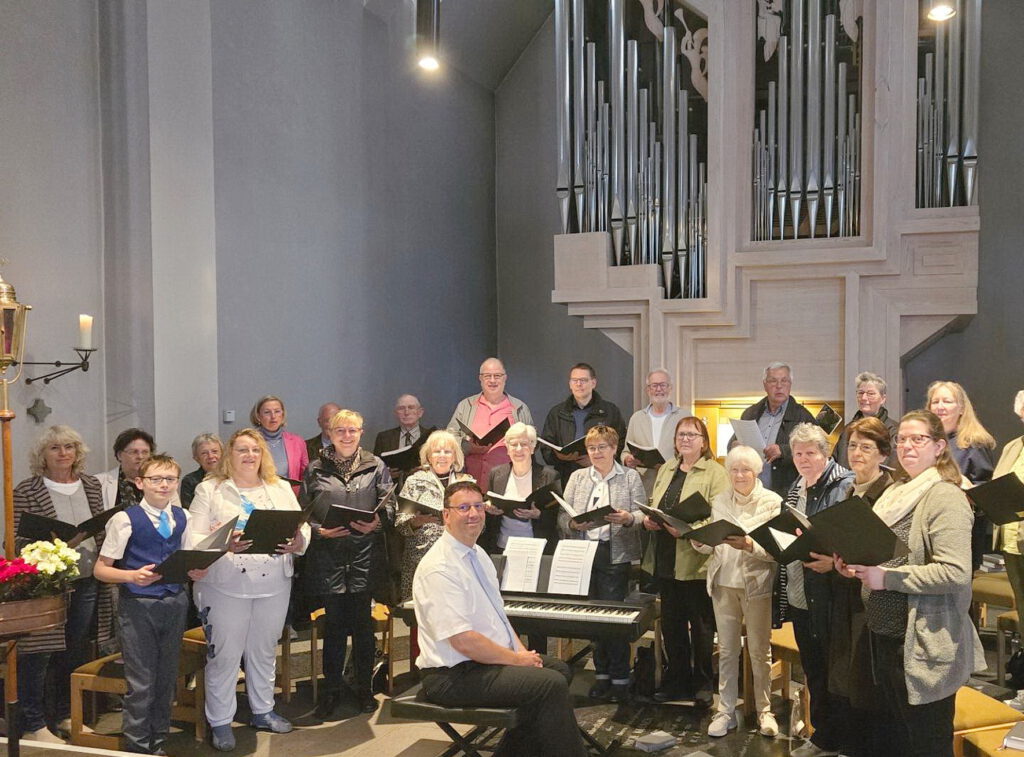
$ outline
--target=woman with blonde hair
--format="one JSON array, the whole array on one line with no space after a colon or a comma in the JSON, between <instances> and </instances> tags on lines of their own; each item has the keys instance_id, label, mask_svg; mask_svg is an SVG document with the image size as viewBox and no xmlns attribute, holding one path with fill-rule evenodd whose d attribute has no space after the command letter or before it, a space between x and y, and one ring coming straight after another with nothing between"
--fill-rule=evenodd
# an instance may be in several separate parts
<instances>
[{"instance_id":1,"label":"woman with blonde hair","mask_svg":"<svg viewBox=\"0 0 1024 757\"><path fill-rule=\"evenodd\" d=\"M25 738L40 741L61 741L47 727L47 710L52 708L52 729L61 732L70 730L70 674L87 660L90 641L106 642L112 635L112 598L110 586L96 582L91 573L104 536L102 531L94 537L85 538L80 533L69 542L79 555L79 577L73 582L65 627L33 634L18 642L18 692L21 703ZM85 458L89 450L78 433L67 425L56 425L47 429L33 444L29 456L31 476L14 487L14 529L16 534L23 514L29 513L78 524L104 511L101 483L96 478L83 472ZM53 671L54 688L45 687L48 667ZM18 551L29 543L29 539L15 538Z\"/></svg>"},{"instance_id":2,"label":"woman with blonde hair","mask_svg":"<svg viewBox=\"0 0 1024 757\"><path fill-rule=\"evenodd\" d=\"M939 418L948 439L950 453L964 478L972 486L987 482L993 477L995 440L979 421L969 398L961 385L951 381L935 381L930 384L927 391L926 408ZM976 511L972 535L972 567L975 571L980 566L982 557L989 547L987 535L988 520L981 511Z\"/></svg>"},{"instance_id":3,"label":"woman with blonde hair","mask_svg":"<svg viewBox=\"0 0 1024 757\"><path fill-rule=\"evenodd\" d=\"M189 512L193 546L237 515L236 529L229 546L230 553L213 564L204 578L194 584L195 599L210 652L205 669L206 691L206 716L211 726L214 748L230 752L236 745L231 726L235 716L237 678L243 656L245 661L246 685L251 713L250 726L282 734L292 730L292 723L274 711L276 647L284 626L294 572L293 557L304 552L310 540L309 526L304 524L273 554L245 555L252 542L241 541L242 530L254 510L299 510L299 505L289 484L277 475L275 465L261 432L249 427L232 434L217 470L197 486Z\"/></svg>"},{"instance_id":4,"label":"woman with blonde hair","mask_svg":"<svg viewBox=\"0 0 1024 757\"><path fill-rule=\"evenodd\" d=\"M412 579L419 561L444 531L441 515L445 488L456 481L473 480L472 476L461 472L464 465L464 456L460 443L453 434L445 430L439 430L431 433L419 450L421 467L406 478L400 496L408 501L395 518L396 531L405 538L403 553L400 592L400 599L404 602L412 597ZM436 508L438 514L419 512L412 502L420 503L429 508Z\"/></svg>"},{"instance_id":5,"label":"woman with blonde hair","mask_svg":"<svg viewBox=\"0 0 1024 757\"><path fill-rule=\"evenodd\" d=\"M901 418L896 444L900 467L895 484L884 492L872 509L909 548L909 554L875 566L847 565L838 559L835 566L842 574L857 578L863 583L871 668L884 697L883 705L896 725L880 735L889 746L888 753L916 757L953 757L953 721L956 693L985 662L979 638L968 614L972 595L972 574L968 552L972 521L970 505L960 486L960 472L950 452L943 421L930 411L912 411Z\"/></svg>"}]
</instances>

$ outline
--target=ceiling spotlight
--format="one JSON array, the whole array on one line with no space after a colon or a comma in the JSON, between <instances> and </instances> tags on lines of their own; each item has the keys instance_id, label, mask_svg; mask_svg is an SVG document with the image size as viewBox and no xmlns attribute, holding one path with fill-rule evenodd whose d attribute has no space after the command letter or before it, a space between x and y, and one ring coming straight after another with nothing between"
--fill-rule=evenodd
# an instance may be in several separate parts
<instances>
[{"instance_id":1,"label":"ceiling spotlight","mask_svg":"<svg viewBox=\"0 0 1024 757\"><path fill-rule=\"evenodd\" d=\"M930 7L927 15L928 19L935 21L945 21L956 15L956 10L953 4L944 0L931 0Z\"/></svg>"},{"instance_id":2,"label":"ceiling spotlight","mask_svg":"<svg viewBox=\"0 0 1024 757\"><path fill-rule=\"evenodd\" d=\"M425 70L434 71L439 68L438 50L439 42L440 0L417 0L416 7L416 41L418 65Z\"/></svg>"}]
</instances>

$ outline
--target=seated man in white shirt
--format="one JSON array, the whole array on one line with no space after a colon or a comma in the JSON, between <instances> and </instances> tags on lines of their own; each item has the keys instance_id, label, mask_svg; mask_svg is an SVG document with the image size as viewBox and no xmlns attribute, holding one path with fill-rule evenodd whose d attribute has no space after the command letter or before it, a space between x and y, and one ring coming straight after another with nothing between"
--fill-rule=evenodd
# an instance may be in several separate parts
<instances>
[{"instance_id":1,"label":"seated man in white shirt","mask_svg":"<svg viewBox=\"0 0 1024 757\"><path fill-rule=\"evenodd\" d=\"M523 718L519 726L507 732L495 755L550 755L560 757L578 757L586 754L577 725L568 688L571 672L563 662L526 649L511 627L503 608L496 572L489 556L476 542L484 527L486 516L481 489L472 481L451 484L445 492L443 518L446 530L420 562L413 581L413 598L419 632L420 653L415 663L421 670L422 690L426 700L443 706L518 707Z\"/></svg>"}]
</instances>

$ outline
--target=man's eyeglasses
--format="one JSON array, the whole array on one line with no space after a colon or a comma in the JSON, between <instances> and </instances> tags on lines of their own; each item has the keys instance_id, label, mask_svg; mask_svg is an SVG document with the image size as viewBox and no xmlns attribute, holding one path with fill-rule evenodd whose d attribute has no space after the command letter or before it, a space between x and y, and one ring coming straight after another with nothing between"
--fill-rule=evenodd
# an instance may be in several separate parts
<instances>
[{"instance_id":1,"label":"man's eyeglasses","mask_svg":"<svg viewBox=\"0 0 1024 757\"><path fill-rule=\"evenodd\" d=\"M575 385L585 385L593 380L591 377L584 377L582 378L570 378L568 383Z\"/></svg>"},{"instance_id":2,"label":"man's eyeglasses","mask_svg":"<svg viewBox=\"0 0 1024 757\"><path fill-rule=\"evenodd\" d=\"M143 479L154 485L158 485L162 483L173 484L179 480L179 476L147 476Z\"/></svg>"},{"instance_id":3,"label":"man's eyeglasses","mask_svg":"<svg viewBox=\"0 0 1024 757\"><path fill-rule=\"evenodd\" d=\"M651 383L647 384L647 388L649 389L658 391L665 390L671 385L666 382L658 382L656 383Z\"/></svg>"},{"instance_id":4,"label":"man's eyeglasses","mask_svg":"<svg viewBox=\"0 0 1024 757\"><path fill-rule=\"evenodd\" d=\"M447 505L446 509L454 510L458 512L462 515L466 515L473 511L480 513L484 512L485 508L484 504L482 502L478 503L467 503L456 505Z\"/></svg>"},{"instance_id":5,"label":"man's eyeglasses","mask_svg":"<svg viewBox=\"0 0 1024 757\"><path fill-rule=\"evenodd\" d=\"M480 373L479 378L483 380L498 380L503 378L507 375L504 373Z\"/></svg>"}]
</instances>

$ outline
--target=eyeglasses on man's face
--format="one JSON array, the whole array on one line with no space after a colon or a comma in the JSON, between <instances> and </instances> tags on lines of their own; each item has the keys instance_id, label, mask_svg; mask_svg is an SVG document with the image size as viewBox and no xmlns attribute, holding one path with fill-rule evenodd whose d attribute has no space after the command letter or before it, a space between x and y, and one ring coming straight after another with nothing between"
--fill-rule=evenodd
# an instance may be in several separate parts
<instances>
[{"instance_id":1,"label":"eyeglasses on man's face","mask_svg":"<svg viewBox=\"0 0 1024 757\"><path fill-rule=\"evenodd\" d=\"M170 484L174 484L179 480L179 476L145 476L144 479L153 485L158 485L163 483Z\"/></svg>"},{"instance_id":2,"label":"eyeglasses on man's face","mask_svg":"<svg viewBox=\"0 0 1024 757\"><path fill-rule=\"evenodd\" d=\"M482 380L499 380L505 377L507 375L504 373L480 373L478 377Z\"/></svg>"},{"instance_id":3,"label":"eyeglasses on man's face","mask_svg":"<svg viewBox=\"0 0 1024 757\"><path fill-rule=\"evenodd\" d=\"M457 505L447 505L446 508L450 510L454 510L462 515L466 515L473 511L479 513L484 512L485 508L483 502L479 502L475 503L464 503Z\"/></svg>"}]
</instances>

